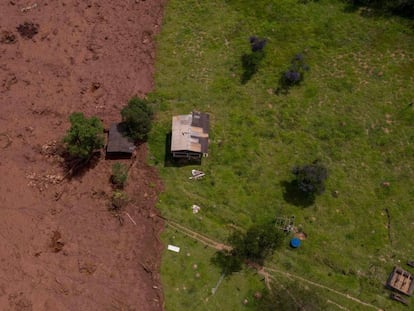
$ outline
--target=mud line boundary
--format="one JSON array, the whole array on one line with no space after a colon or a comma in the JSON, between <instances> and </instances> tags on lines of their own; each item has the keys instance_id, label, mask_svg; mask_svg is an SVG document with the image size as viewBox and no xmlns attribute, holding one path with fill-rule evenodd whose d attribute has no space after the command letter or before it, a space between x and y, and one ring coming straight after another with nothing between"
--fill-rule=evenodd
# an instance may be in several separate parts
<instances>
[{"instance_id":1,"label":"mud line boundary","mask_svg":"<svg viewBox=\"0 0 414 311\"><path fill-rule=\"evenodd\" d=\"M183 226L173 221L159 215L157 216L164 220L166 224L180 232L208 246L217 250L231 250L231 246L215 241L210 238L203 235ZM266 270L270 272L281 274L289 278L297 279L311 285L330 291L336 294L360 304L377 310L381 310L379 307L363 301L348 294L345 294L341 292L329 287L312 281L294 274L279 270L272 267L263 267L264 274L270 274ZM270 277L273 279L275 277Z\"/></svg>"}]
</instances>

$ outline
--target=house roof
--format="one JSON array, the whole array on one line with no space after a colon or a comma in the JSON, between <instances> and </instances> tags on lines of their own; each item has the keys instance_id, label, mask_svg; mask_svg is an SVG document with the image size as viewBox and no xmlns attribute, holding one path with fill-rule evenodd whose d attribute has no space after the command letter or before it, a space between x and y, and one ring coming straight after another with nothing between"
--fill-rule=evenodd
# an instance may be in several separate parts
<instances>
[{"instance_id":1,"label":"house roof","mask_svg":"<svg viewBox=\"0 0 414 311\"><path fill-rule=\"evenodd\" d=\"M209 131L209 114L198 112L193 112L187 115L181 115L173 116L172 121L172 132L171 151L191 151L205 154L208 153Z\"/></svg>"},{"instance_id":2,"label":"house roof","mask_svg":"<svg viewBox=\"0 0 414 311\"><path fill-rule=\"evenodd\" d=\"M108 137L108 142L106 150L107 153L115 153L132 154L135 149L135 145L132 139L131 139L125 135L125 130L123 124L119 123L120 124L112 124L110 127Z\"/></svg>"}]
</instances>

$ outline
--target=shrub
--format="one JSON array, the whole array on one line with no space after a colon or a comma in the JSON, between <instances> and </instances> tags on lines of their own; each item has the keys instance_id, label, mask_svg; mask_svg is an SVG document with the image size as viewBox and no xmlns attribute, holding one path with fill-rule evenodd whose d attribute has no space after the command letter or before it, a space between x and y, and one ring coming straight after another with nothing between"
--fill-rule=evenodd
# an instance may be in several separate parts
<instances>
[{"instance_id":1,"label":"shrub","mask_svg":"<svg viewBox=\"0 0 414 311\"><path fill-rule=\"evenodd\" d=\"M101 122L97 117L85 118L84 113L76 112L71 114L69 118L71 126L63 140L67 150L71 156L83 160L89 160L92 156L95 150L102 148L103 144L103 127Z\"/></svg>"},{"instance_id":2,"label":"shrub","mask_svg":"<svg viewBox=\"0 0 414 311\"><path fill-rule=\"evenodd\" d=\"M126 181L128 177L128 169L127 165L118 162L114 164L113 163L112 170L111 181L116 188L122 189L125 185Z\"/></svg>"},{"instance_id":3,"label":"shrub","mask_svg":"<svg viewBox=\"0 0 414 311\"><path fill-rule=\"evenodd\" d=\"M291 62L291 64L287 71L283 72L281 77L279 81L279 86L276 93L281 93L279 92L287 93L290 87L295 86L293 85L298 85L304 80L305 72L309 70L309 66L305 62L304 57L305 56L301 53L295 55Z\"/></svg>"},{"instance_id":4,"label":"shrub","mask_svg":"<svg viewBox=\"0 0 414 311\"><path fill-rule=\"evenodd\" d=\"M328 173L326 167L316 161L311 164L307 165L294 167L291 172L295 175L297 185L300 191L311 196L318 194L322 194L325 189L325 181L328 177Z\"/></svg>"},{"instance_id":5,"label":"shrub","mask_svg":"<svg viewBox=\"0 0 414 311\"><path fill-rule=\"evenodd\" d=\"M122 109L121 114L123 123L125 126L127 135L136 141L142 141L147 139L147 136L151 128L151 124L153 113L152 109L147 100L138 98L139 97L132 97L129 101L126 107Z\"/></svg>"},{"instance_id":6,"label":"shrub","mask_svg":"<svg viewBox=\"0 0 414 311\"><path fill-rule=\"evenodd\" d=\"M128 196L124 191L116 190L112 193L111 204L111 209L120 209L124 207L128 204L129 198L128 200Z\"/></svg>"}]
</instances>

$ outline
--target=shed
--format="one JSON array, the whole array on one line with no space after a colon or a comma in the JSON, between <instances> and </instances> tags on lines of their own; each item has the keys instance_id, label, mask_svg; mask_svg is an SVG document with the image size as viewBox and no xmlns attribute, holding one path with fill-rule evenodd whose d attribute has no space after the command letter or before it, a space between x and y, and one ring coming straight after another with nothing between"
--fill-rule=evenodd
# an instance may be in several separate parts
<instances>
[{"instance_id":1,"label":"shed","mask_svg":"<svg viewBox=\"0 0 414 311\"><path fill-rule=\"evenodd\" d=\"M135 150L135 145L133 140L126 135L125 126L121 123L116 124L111 124L108 135L108 141L106 149L106 158L130 158Z\"/></svg>"},{"instance_id":2,"label":"shed","mask_svg":"<svg viewBox=\"0 0 414 311\"><path fill-rule=\"evenodd\" d=\"M408 272L398 267L394 267L394 269L390 275L387 281L387 287L409 296L413 295L414 285L413 276Z\"/></svg>"},{"instance_id":3,"label":"shed","mask_svg":"<svg viewBox=\"0 0 414 311\"><path fill-rule=\"evenodd\" d=\"M173 157L175 158L200 159L208 156L209 132L209 115L201 112L193 111L192 113L185 115L181 115L173 116L172 121L171 151Z\"/></svg>"}]
</instances>

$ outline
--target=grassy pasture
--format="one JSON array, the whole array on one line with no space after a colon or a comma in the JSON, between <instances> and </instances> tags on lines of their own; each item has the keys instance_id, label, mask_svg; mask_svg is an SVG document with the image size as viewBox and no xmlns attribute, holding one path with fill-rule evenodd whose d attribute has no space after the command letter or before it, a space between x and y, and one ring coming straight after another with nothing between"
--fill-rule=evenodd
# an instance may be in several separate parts
<instances>
[{"instance_id":1,"label":"grassy pasture","mask_svg":"<svg viewBox=\"0 0 414 311\"><path fill-rule=\"evenodd\" d=\"M379 16L363 17L358 11L348 12L340 1L324 0L302 4L295 0L251 1L234 0L222 1L170 0L166 7L163 29L158 38L155 97L159 105L155 125L150 135L150 162L158 167L165 184L165 192L161 195L158 206L165 216L219 241L224 241L234 227L247 228L254 223L277 216L294 215L308 237L300 249L293 251L287 247L277 252L269 263L275 267L335 289L387 310L397 310L404 307L389 300L383 285L394 264L405 266L405 260L414 260L414 247L411 241L414 230L414 170L414 108L408 105L414 101L414 47L413 24L407 20ZM214 297L210 292L220 277L219 270L209 262L214 252L168 228L163 237L165 242L181 246L183 250L180 254L165 252L162 273L165 290L167 310L254 310L251 294L264 286L254 271L245 271L223 281ZM187 113L194 109L211 113L211 140L209 158L203 159L202 166L165 166L165 135L170 131L172 115ZM286 185L292 178L291 167L308 163L316 159L320 160L330 169L326 192L310 207L296 206L286 190ZM291 88L288 95L274 95L280 76L296 53L303 53L310 68L301 86ZM248 39L251 34L267 38L266 54L257 73L245 85L240 82L243 71L240 57L249 51ZM366 310L370 309L327 291L320 291L323 296L351 310ZM192 168L202 169L207 175L202 181L188 180ZM201 206L200 214L193 215L190 208L193 203ZM198 265L199 278L195 278L194 262ZM287 277L275 275L282 284ZM240 302L249 296L246 307ZM389 187L380 186L384 181L389 182ZM391 219L389 231L387 212ZM338 190L337 198L331 194ZM332 303L332 310L339 309Z\"/></svg>"}]
</instances>

